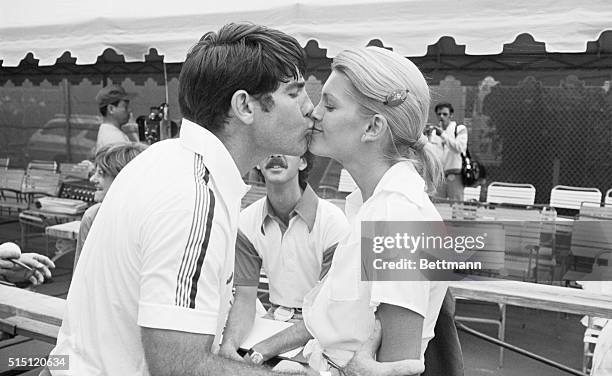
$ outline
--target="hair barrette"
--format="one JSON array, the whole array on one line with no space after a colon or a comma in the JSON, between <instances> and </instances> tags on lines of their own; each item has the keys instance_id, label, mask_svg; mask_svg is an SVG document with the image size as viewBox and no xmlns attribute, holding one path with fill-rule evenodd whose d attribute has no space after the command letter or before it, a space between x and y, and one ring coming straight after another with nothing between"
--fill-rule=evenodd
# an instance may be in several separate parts
<instances>
[{"instance_id":1,"label":"hair barrette","mask_svg":"<svg viewBox=\"0 0 612 376\"><path fill-rule=\"evenodd\" d=\"M393 107L397 106L401 104L407 99L407 95L409 91L409 90L400 89L396 89L396 90L391 91L385 98L384 104Z\"/></svg>"}]
</instances>

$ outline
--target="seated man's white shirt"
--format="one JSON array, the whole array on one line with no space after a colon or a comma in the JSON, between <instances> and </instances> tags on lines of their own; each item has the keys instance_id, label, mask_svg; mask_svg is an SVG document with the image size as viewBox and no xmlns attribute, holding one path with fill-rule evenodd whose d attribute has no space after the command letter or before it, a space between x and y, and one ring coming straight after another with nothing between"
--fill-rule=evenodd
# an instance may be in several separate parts
<instances>
[{"instance_id":1,"label":"seated man's white shirt","mask_svg":"<svg viewBox=\"0 0 612 376\"><path fill-rule=\"evenodd\" d=\"M99 128L97 136L96 145L96 152L102 147L107 145L114 144L129 143L131 142L128 136L120 129L114 125L109 123L102 123Z\"/></svg>"},{"instance_id":2,"label":"seated man's white shirt","mask_svg":"<svg viewBox=\"0 0 612 376\"><path fill-rule=\"evenodd\" d=\"M363 204L360 190L348 195L346 203L346 211L351 227L351 235L337 247L330 270L326 278L305 296L303 309L304 321L309 331L326 354L341 366L346 364L372 332L375 321L375 311L380 302L406 308L424 317L422 336L421 354L424 355L429 340L434 337L434 328L447 288L447 282L413 281L383 281L365 282L361 281L361 221L442 221L441 217L425 191L425 183L410 162L401 162L396 164L387 171L376 187L372 196Z\"/></svg>"},{"instance_id":3,"label":"seated man's white shirt","mask_svg":"<svg viewBox=\"0 0 612 376\"><path fill-rule=\"evenodd\" d=\"M291 216L287 228L275 215L266 196L255 202L241 212L240 221L240 231L236 245L236 286L257 286L262 266L269 280L270 302L276 305L293 308L301 308L304 296L327 272L337 245L348 233L348 222L343 212L330 202L318 198L311 187L307 185Z\"/></svg>"},{"instance_id":4,"label":"seated man's white shirt","mask_svg":"<svg viewBox=\"0 0 612 376\"><path fill-rule=\"evenodd\" d=\"M167 140L154 144L128 164L116 178L105 198L87 238L68 295L65 315L53 355L70 355L70 371L53 371L53 375L148 375L140 333L142 327L215 335L215 347L225 322L230 303L234 264L234 252L241 198L249 188L243 182L230 154L213 134L191 122L184 119L179 139Z\"/></svg>"}]
</instances>

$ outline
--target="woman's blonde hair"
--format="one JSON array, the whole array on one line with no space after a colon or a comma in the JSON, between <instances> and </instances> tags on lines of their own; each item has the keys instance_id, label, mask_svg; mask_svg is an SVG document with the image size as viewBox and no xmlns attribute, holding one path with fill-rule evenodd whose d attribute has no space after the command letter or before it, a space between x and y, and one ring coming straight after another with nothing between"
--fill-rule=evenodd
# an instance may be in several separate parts
<instances>
[{"instance_id":1,"label":"woman's blonde hair","mask_svg":"<svg viewBox=\"0 0 612 376\"><path fill-rule=\"evenodd\" d=\"M332 69L342 73L350 80L355 90L352 94L361 108L362 113L367 116L378 114L384 116L387 121L391 135L389 145L385 151L385 156L395 162L410 160L426 182L428 191L434 191L443 179L443 171L441 162L431 148L423 131L428 117L430 102L430 93L429 88L421 72L411 61L400 55L379 47L367 47L342 52L333 59ZM394 100L389 94L396 94Z\"/></svg>"},{"instance_id":2,"label":"woman's blonde hair","mask_svg":"<svg viewBox=\"0 0 612 376\"><path fill-rule=\"evenodd\" d=\"M115 178L126 165L139 154L146 149L148 145L135 142L130 143L122 143L107 145L100 148L96 153L94 158L94 162L102 171L106 175Z\"/></svg>"}]
</instances>

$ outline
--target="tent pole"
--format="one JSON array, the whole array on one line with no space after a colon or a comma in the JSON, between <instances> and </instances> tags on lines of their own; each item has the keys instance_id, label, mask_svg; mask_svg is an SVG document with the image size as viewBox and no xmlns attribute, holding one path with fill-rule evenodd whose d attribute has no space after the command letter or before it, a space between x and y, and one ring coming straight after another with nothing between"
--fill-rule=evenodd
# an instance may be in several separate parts
<instances>
[{"instance_id":1,"label":"tent pole","mask_svg":"<svg viewBox=\"0 0 612 376\"><path fill-rule=\"evenodd\" d=\"M62 78L62 84L64 95L64 110L66 121L66 127L65 131L66 137L66 149L68 161L72 161L71 135L71 89L71 84L67 78Z\"/></svg>"}]
</instances>

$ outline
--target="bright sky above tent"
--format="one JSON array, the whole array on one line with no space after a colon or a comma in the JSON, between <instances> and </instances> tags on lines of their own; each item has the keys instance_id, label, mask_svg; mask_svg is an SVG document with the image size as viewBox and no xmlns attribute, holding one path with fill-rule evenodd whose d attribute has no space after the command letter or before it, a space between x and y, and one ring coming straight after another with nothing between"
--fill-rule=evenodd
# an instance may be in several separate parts
<instances>
[{"instance_id":1,"label":"bright sky above tent","mask_svg":"<svg viewBox=\"0 0 612 376\"><path fill-rule=\"evenodd\" d=\"M93 63L106 48L112 48L129 61L141 61L151 48L156 48L168 63L182 61L188 49L204 32L217 29L224 23L246 21L264 24L291 33L304 45L310 40L316 40L321 48L327 48L330 58L344 48L362 46L372 39L380 39L386 45L407 56L420 56L426 54L427 46L435 43L443 36L452 36L458 44L465 44L467 54L494 54L502 52L503 43L511 43L520 33L529 33L538 41L545 42L548 52L583 52L588 41L597 40L602 31L612 28L612 0L515 0L511 1L489 0L338 0L243 0L211 1L177 0L170 1L148 0L129 1L109 0L104 2L77 0L31 0L3 2L3 21L0 25L0 58L5 66L15 66L31 51L42 66L52 64L67 50L77 59L77 64Z\"/></svg>"}]
</instances>

